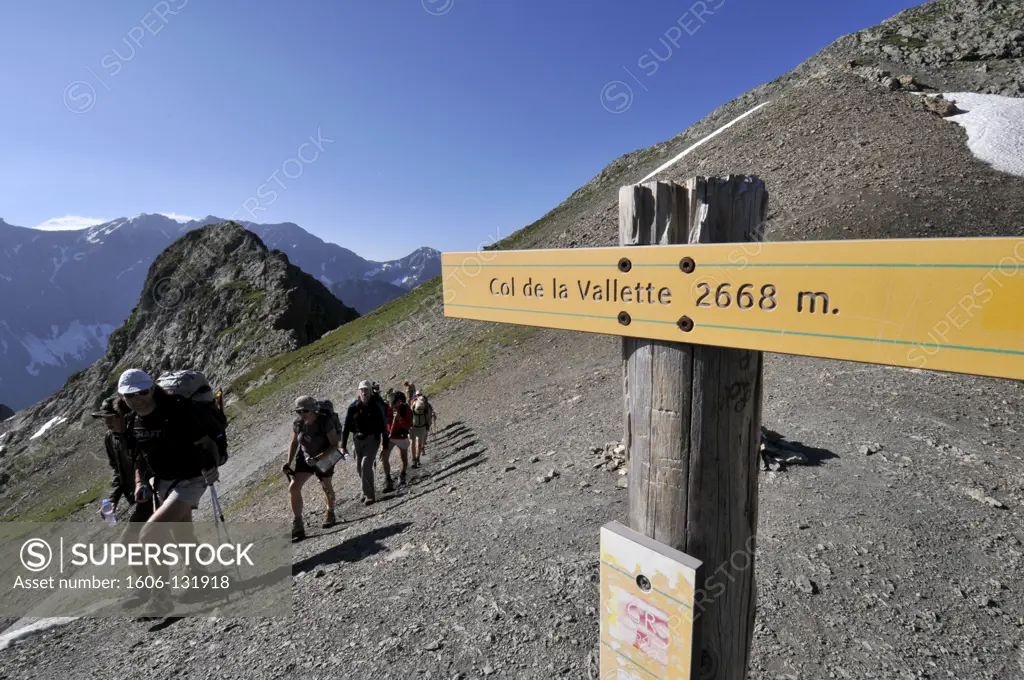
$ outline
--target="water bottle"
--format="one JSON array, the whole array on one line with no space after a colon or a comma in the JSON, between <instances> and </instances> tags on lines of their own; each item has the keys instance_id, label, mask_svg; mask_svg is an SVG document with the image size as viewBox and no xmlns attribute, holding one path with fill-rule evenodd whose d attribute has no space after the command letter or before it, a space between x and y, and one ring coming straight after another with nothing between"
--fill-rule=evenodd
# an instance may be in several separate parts
<instances>
[{"instance_id":1,"label":"water bottle","mask_svg":"<svg viewBox=\"0 0 1024 680\"><path fill-rule=\"evenodd\" d=\"M115 514L115 510L113 505L109 499L102 499L100 512L102 518L108 525L112 527L116 525L117 521Z\"/></svg>"}]
</instances>

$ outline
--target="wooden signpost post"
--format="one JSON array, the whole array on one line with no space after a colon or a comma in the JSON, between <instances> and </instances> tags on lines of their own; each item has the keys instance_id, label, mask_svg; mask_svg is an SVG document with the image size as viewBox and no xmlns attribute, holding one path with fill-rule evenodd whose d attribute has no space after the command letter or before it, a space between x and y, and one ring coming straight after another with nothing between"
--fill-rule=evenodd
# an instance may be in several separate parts
<instances>
[{"instance_id":1,"label":"wooden signpost post","mask_svg":"<svg viewBox=\"0 0 1024 680\"><path fill-rule=\"evenodd\" d=\"M602 679L657 678L745 680L754 622L758 452L760 442L762 351L1024 380L1024 238L990 238L764 243L761 239L768 198L762 182L754 177L696 178L685 185L658 181L620 189L620 248L602 248L442 254L445 316L623 336L624 438L629 451L629 528L613 523L602 530ZM686 616L689 625L665 625ZM696 587L680 586L690 575ZM647 539L665 547L660 553Z\"/></svg>"}]
</instances>

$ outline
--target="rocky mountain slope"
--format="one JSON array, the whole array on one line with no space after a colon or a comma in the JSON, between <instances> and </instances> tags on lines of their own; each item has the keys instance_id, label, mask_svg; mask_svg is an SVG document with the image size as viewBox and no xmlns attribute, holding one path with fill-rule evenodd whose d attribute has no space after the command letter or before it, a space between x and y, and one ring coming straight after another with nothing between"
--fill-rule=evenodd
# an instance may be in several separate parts
<instances>
[{"instance_id":1,"label":"rocky mountain slope","mask_svg":"<svg viewBox=\"0 0 1024 680\"><path fill-rule=\"evenodd\" d=\"M81 619L0 650L0 661L17 677L89 677L141 659L151 673L170 667L189 677L390 678L595 678L598 649L598 530L611 519L625 521L625 492L593 448L621 438L621 341L608 337L448 319L442 315L441 289L434 281L289 357L254 369L275 376L259 390L239 395L233 425L247 439L222 474L222 496L237 519L284 519L288 512L284 478L279 473L289 430L288 404L300 392L346 399L365 375L390 385L408 376L433 393L442 426L407 492L364 509L351 466L336 476L341 526L319 531L294 548L293 617L258 621L193 618L167 624ZM1024 676L1024 536L1021 513L1024 508L1024 387L1018 382L768 354L764 382L764 425L804 444L808 465L761 473L756 565L758 608L750 676L775 680L949 678L1016 680ZM542 219L497 245L501 248L590 247L617 243L617 188L639 180L726 122L764 101L768 104L661 173L659 179L683 181L695 174L755 174L766 180L773 240L1023 235L1024 179L996 171L970 153L964 129L930 109L904 83L945 92L1013 92L1021 59L985 49L975 62L956 59L975 45L1004 44L1024 21L1024 3L937 0L839 41L788 74L725 105L673 139L619 158ZM869 37L904 35L920 36L893 55ZM307 519L314 528L324 507L316 487L305 491ZM309 637L308 631L340 627L345 634ZM958 48L949 50L930 36L951 36Z\"/></svg>"},{"instance_id":2,"label":"rocky mountain slope","mask_svg":"<svg viewBox=\"0 0 1024 680\"><path fill-rule=\"evenodd\" d=\"M72 373L90 365L103 354L109 334L124 321L137 298L149 265L162 250L183 234L224 220L214 217L181 223L159 214L145 214L130 218L121 218L80 231L46 232L12 226L0 221L0 400L18 410L51 394ZM347 304L366 312L440 273L439 253L423 247L396 261L372 262L336 244L327 243L294 224L259 224L247 222L242 225L259 236L269 248L283 251L291 262L329 287L338 282L357 298L340 298ZM343 282L364 280L390 282L393 286L362 286Z\"/></svg>"},{"instance_id":3,"label":"rocky mountain slope","mask_svg":"<svg viewBox=\"0 0 1024 680\"><path fill-rule=\"evenodd\" d=\"M25 410L3 426L9 431L6 459L13 460L22 449L32 444L31 436L45 423L53 423L45 441L63 429L94 434L88 413L114 391L119 374L127 368L143 368L155 376L164 371L191 367L203 371L214 386L225 385L263 359L302 347L359 316L356 311L343 304L325 286L289 262L281 252L269 250L257 236L234 223L219 223L188 232L161 253L150 267L138 302L125 323L111 334L106 354L90 367L71 376L63 388L50 397Z\"/></svg>"}]
</instances>

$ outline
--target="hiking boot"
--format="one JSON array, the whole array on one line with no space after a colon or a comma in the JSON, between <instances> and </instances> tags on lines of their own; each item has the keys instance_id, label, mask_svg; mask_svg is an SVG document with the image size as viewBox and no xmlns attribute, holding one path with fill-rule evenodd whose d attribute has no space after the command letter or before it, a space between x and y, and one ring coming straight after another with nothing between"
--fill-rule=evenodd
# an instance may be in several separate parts
<instances>
[{"instance_id":1,"label":"hiking boot","mask_svg":"<svg viewBox=\"0 0 1024 680\"><path fill-rule=\"evenodd\" d=\"M322 528L328 528L332 527L337 523L336 520L334 509L329 509L326 514L326 518L322 525Z\"/></svg>"},{"instance_id":2,"label":"hiking boot","mask_svg":"<svg viewBox=\"0 0 1024 680\"><path fill-rule=\"evenodd\" d=\"M373 504L376 500L372 498L368 498L364 497L362 502L364 506L368 506Z\"/></svg>"},{"instance_id":3,"label":"hiking boot","mask_svg":"<svg viewBox=\"0 0 1024 680\"><path fill-rule=\"evenodd\" d=\"M389 480L385 487L382 489L382 493L387 493L394 492L395 490L393 483Z\"/></svg>"},{"instance_id":4,"label":"hiking boot","mask_svg":"<svg viewBox=\"0 0 1024 680\"><path fill-rule=\"evenodd\" d=\"M401 473L399 479L399 483L402 487L407 485L407 476L405 473Z\"/></svg>"},{"instance_id":5,"label":"hiking boot","mask_svg":"<svg viewBox=\"0 0 1024 680\"><path fill-rule=\"evenodd\" d=\"M301 518L296 518L293 520L293 524L291 536L293 540L297 540L305 538L305 532L303 522Z\"/></svg>"}]
</instances>

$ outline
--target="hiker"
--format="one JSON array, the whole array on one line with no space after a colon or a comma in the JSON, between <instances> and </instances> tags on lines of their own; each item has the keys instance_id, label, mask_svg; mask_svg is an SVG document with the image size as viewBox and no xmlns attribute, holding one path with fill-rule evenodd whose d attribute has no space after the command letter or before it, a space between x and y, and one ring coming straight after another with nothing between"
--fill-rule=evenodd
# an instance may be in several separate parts
<instances>
[{"instance_id":1,"label":"hiker","mask_svg":"<svg viewBox=\"0 0 1024 680\"><path fill-rule=\"evenodd\" d=\"M414 384L407 380L403 381L404 394L407 403L411 404L413 400L414 396L416 392L416 388Z\"/></svg>"},{"instance_id":2,"label":"hiker","mask_svg":"<svg viewBox=\"0 0 1024 680\"><path fill-rule=\"evenodd\" d=\"M135 502L143 502L155 492L159 504L142 529L140 539L144 543L156 541L149 538L159 533L153 523L189 523L207 487L219 480L218 462L220 457L219 449L187 402L174 398L157 385L147 373L139 369L128 369L120 375L117 391L134 414L129 415L126 431L135 455ZM155 614L169 611L174 607L168 589L157 588L152 592L149 604ZM168 566L156 563L149 569L154 578L169 582ZM151 471L155 481L152 491L146 481L147 474Z\"/></svg>"},{"instance_id":3,"label":"hiker","mask_svg":"<svg viewBox=\"0 0 1024 680\"><path fill-rule=\"evenodd\" d=\"M147 499L141 502L136 500L135 488L135 459L124 432L126 415L131 411L120 396L104 398L99 411L89 414L94 418L102 418L107 429L104 439L104 444L109 464L113 472L110 492L106 498L111 504L115 511L121 498L125 498L130 506L135 506L128 523L135 524L134 530L138 530L137 524L147 521L154 511L154 505L151 488L146 489ZM148 470L143 479L149 480Z\"/></svg>"},{"instance_id":4,"label":"hiker","mask_svg":"<svg viewBox=\"0 0 1024 680\"><path fill-rule=\"evenodd\" d=\"M401 393L395 393L386 411L388 426L390 445L384 448L381 453L382 466L386 477L386 485L382 492L387 493L394 490L390 473L390 454L392 446L399 448L401 462L399 480L400 485L405 485L407 481L408 453L410 445L409 432L412 425L412 413L405 401L405 395Z\"/></svg>"},{"instance_id":5,"label":"hiker","mask_svg":"<svg viewBox=\"0 0 1024 680\"><path fill-rule=\"evenodd\" d=\"M297 398L294 405L296 417L293 424L293 431L288 451L288 458L283 470L290 480L289 486L290 504L293 516L292 539L300 539L306 537L302 517L303 500L301 491L305 482L314 474L320 482L327 502L327 512L322 528L330 528L336 524L335 509L335 495L332 483L334 465L325 472L317 468L317 462L326 456L338 451L339 437L330 413L320 409L320 403L310 395Z\"/></svg>"},{"instance_id":6,"label":"hiker","mask_svg":"<svg viewBox=\"0 0 1024 680\"><path fill-rule=\"evenodd\" d=\"M136 500L135 472L136 460L128 439L125 435L125 422L130 410L121 396L105 398L99 411L89 414L94 418L102 418L107 429L104 439L104 447L113 473L110 494L106 497L115 510L122 497L134 508L118 540L125 545L138 542L142 526L152 515L155 509L154 493L146 481L143 492L144 500ZM124 605L129 608L143 603L149 596L143 592L136 592ZM148 572L142 565L132 565L132 570L137 578L144 578ZM151 475L147 469L142 476L147 480Z\"/></svg>"},{"instance_id":7,"label":"hiker","mask_svg":"<svg viewBox=\"0 0 1024 680\"><path fill-rule=\"evenodd\" d=\"M148 522L178 522L189 521L207 487L219 480L218 462L219 450L187 403L176 400L155 384L148 374L138 369L128 369L121 375L118 385L119 394L135 414L128 435L136 448L136 491L145 488L145 475L150 469L156 481L155 490L161 503Z\"/></svg>"},{"instance_id":8,"label":"hiker","mask_svg":"<svg viewBox=\"0 0 1024 680\"><path fill-rule=\"evenodd\" d=\"M429 430L436 418L433 408L422 391L417 391L414 398L411 409L412 413L410 435L411 440L412 468L420 468L420 459L425 450L425 444Z\"/></svg>"},{"instance_id":9,"label":"hiker","mask_svg":"<svg viewBox=\"0 0 1024 680\"><path fill-rule=\"evenodd\" d=\"M378 400L373 398L371 382L364 380L358 384L358 396L348 406L344 421L341 445L342 452L346 454L349 435L353 435L357 469L361 482L361 502L365 505L371 505L375 500L374 464L378 449L383 441L384 450L389 447L389 436L387 428L386 412Z\"/></svg>"}]
</instances>

